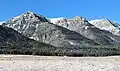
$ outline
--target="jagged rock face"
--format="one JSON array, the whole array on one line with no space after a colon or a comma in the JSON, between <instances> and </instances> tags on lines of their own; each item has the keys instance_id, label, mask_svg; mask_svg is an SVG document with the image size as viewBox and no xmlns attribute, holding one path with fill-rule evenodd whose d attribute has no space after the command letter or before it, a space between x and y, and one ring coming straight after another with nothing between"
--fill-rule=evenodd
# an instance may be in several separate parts
<instances>
[{"instance_id":1,"label":"jagged rock face","mask_svg":"<svg viewBox=\"0 0 120 71\"><path fill-rule=\"evenodd\" d=\"M63 47L69 47L76 46L80 47L83 46L87 46L96 45L97 43L77 33L69 30L65 28L58 26L49 22L46 18L39 16L36 17L36 14L32 13L26 13L22 15L21 15L16 18L14 18L8 21L6 26L10 27L14 29L25 36L29 37L30 38L38 41L43 42L54 45L54 46ZM30 17L31 16L33 17Z\"/></svg>"},{"instance_id":2,"label":"jagged rock face","mask_svg":"<svg viewBox=\"0 0 120 71\"><path fill-rule=\"evenodd\" d=\"M117 41L117 43L120 42L120 38L118 36L114 36L114 35L106 31L102 30L101 30L97 28L93 25L88 22L85 18L77 16L76 18L72 19L68 19L64 18L60 19L54 19L53 18L51 22L60 26L64 27L68 29L76 32L90 39L94 40L94 41L104 45L115 44ZM54 20L56 21L54 23L53 19Z\"/></svg>"},{"instance_id":3,"label":"jagged rock face","mask_svg":"<svg viewBox=\"0 0 120 71\"><path fill-rule=\"evenodd\" d=\"M107 19L102 19L98 20L93 20L89 21L91 24L98 28L102 30L105 30L111 32L112 34L120 36L120 29L118 24L111 21Z\"/></svg>"}]
</instances>

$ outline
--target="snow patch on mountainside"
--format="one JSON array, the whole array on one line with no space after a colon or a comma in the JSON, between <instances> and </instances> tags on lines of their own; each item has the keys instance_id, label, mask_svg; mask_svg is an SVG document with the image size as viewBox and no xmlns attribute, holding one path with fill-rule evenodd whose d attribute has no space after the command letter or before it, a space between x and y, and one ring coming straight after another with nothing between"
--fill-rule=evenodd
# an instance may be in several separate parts
<instances>
[{"instance_id":1,"label":"snow patch on mountainside","mask_svg":"<svg viewBox=\"0 0 120 71\"><path fill-rule=\"evenodd\" d=\"M12 21L14 21L20 18L22 16L17 16L13 18Z\"/></svg>"},{"instance_id":2,"label":"snow patch on mountainside","mask_svg":"<svg viewBox=\"0 0 120 71\"><path fill-rule=\"evenodd\" d=\"M60 20L65 19L64 17L61 17L57 18L49 18L50 22L55 24L56 22Z\"/></svg>"},{"instance_id":3,"label":"snow patch on mountainside","mask_svg":"<svg viewBox=\"0 0 120 71\"><path fill-rule=\"evenodd\" d=\"M2 22L0 22L0 26L1 25L6 22L4 21Z\"/></svg>"},{"instance_id":4,"label":"snow patch on mountainside","mask_svg":"<svg viewBox=\"0 0 120 71\"><path fill-rule=\"evenodd\" d=\"M103 19L97 19L93 20L90 20L89 23L91 23L91 24L99 22L105 20Z\"/></svg>"}]
</instances>

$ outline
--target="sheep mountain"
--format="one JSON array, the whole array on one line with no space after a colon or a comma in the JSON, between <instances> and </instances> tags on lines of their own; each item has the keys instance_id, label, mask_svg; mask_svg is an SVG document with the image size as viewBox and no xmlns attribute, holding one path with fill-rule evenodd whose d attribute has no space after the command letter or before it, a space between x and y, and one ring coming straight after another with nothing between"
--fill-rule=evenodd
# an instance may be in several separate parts
<instances>
[{"instance_id":1,"label":"sheep mountain","mask_svg":"<svg viewBox=\"0 0 120 71\"><path fill-rule=\"evenodd\" d=\"M25 55L28 52L32 54L49 55L66 55L75 56L73 55L82 56L92 56L90 55L96 56L115 55L116 55L120 54L120 31L119 24L113 22L107 19L100 20L96 20L88 21L86 18L78 16L72 19L64 18L47 18L42 15L37 14L29 11L25 13L15 17L5 22L1 22L0 34L0 38L1 40L0 45L2 50L0 51L5 52L9 51L8 50L18 53L18 51L24 51ZM3 47L9 50L2 49Z\"/></svg>"}]
</instances>

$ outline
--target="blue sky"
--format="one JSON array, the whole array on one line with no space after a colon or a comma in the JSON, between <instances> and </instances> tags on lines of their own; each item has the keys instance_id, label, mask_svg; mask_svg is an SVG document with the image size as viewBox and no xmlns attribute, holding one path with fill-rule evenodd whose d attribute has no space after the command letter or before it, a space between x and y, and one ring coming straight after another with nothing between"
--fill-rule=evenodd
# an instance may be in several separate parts
<instances>
[{"instance_id":1,"label":"blue sky","mask_svg":"<svg viewBox=\"0 0 120 71\"><path fill-rule=\"evenodd\" d=\"M120 0L0 0L0 21L7 20L13 17L21 14L28 11L32 11L43 15L47 17L68 17L72 18L76 16L81 16L85 17L90 20L90 19L101 18L107 18L112 20L119 21L120 23Z\"/></svg>"}]
</instances>

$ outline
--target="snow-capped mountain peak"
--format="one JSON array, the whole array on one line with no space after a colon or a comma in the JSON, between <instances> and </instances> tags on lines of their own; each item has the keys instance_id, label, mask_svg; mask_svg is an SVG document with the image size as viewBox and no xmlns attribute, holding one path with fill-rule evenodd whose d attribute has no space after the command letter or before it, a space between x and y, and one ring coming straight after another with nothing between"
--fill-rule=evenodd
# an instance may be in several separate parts
<instances>
[{"instance_id":1,"label":"snow-capped mountain peak","mask_svg":"<svg viewBox=\"0 0 120 71\"><path fill-rule=\"evenodd\" d=\"M6 23L8 24L6 26L11 27L11 28L14 28L15 30L19 30L20 33L25 31L23 31L26 28L35 26L34 27L37 27L37 25L38 25L43 22L44 23L44 22L49 22L44 16L35 13L30 11L28 11L28 12L21 14L21 15L17 16L7 21ZM32 30L35 28L32 28ZM17 27L16 29L15 27ZM23 30L20 29L23 29ZM39 24L38 24L39 23Z\"/></svg>"},{"instance_id":2,"label":"snow-capped mountain peak","mask_svg":"<svg viewBox=\"0 0 120 71\"><path fill-rule=\"evenodd\" d=\"M110 20L106 19L95 19L97 20L92 20L88 22L90 23L96 27L102 30L105 30L110 32L116 35L120 35L120 29L118 24Z\"/></svg>"},{"instance_id":3,"label":"snow-capped mountain peak","mask_svg":"<svg viewBox=\"0 0 120 71\"><path fill-rule=\"evenodd\" d=\"M8 21L10 21L15 22L19 20L24 21L35 21L48 22L48 20L43 16L30 11L29 11L25 13L15 17Z\"/></svg>"}]
</instances>

